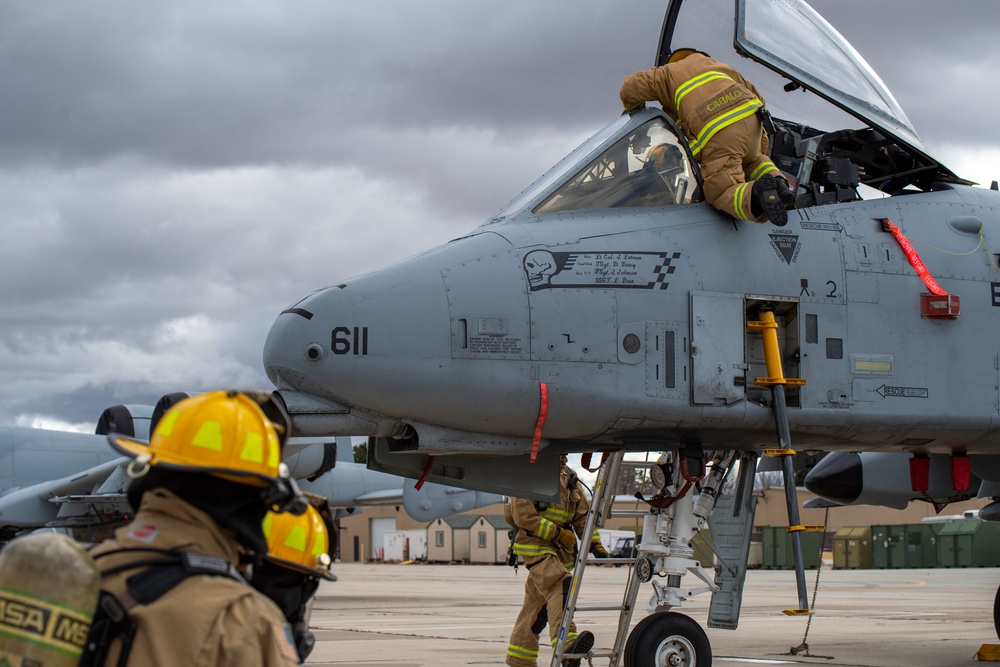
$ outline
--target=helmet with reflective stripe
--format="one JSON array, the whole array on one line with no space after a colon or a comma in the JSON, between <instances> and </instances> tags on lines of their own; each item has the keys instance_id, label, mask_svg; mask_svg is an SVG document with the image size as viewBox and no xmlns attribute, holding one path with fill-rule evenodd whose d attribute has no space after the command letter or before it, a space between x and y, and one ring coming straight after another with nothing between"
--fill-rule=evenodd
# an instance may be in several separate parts
<instances>
[{"instance_id":1,"label":"helmet with reflective stripe","mask_svg":"<svg viewBox=\"0 0 1000 667\"><path fill-rule=\"evenodd\" d=\"M278 565L323 579L334 580L329 570L331 559L329 553L330 540L327 526L320 514L313 506L309 505L304 513L297 516L287 512L268 512L263 522L263 531L268 543L268 551L266 559Z\"/></svg>"},{"instance_id":2,"label":"helmet with reflective stripe","mask_svg":"<svg viewBox=\"0 0 1000 667\"><path fill-rule=\"evenodd\" d=\"M136 460L129 467L131 476L142 476L135 468L144 464L169 470L213 474L231 481L264 488L287 477L287 469L281 461L281 444L275 428L256 401L238 391L210 392L183 399L165 412L157 424L148 444L116 434L108 435L109 443L118 451Z\"/></svg>"},{"instance_id":3,"label":"helmet with reflective stripe","mask_svg":"<svg viewBox=\"0 0 1000 667\"><path fill-rule=\"evenodd\" d=\"M671 52L667 59L668 64L677 62L695 53L710 57L707 53L693 48L678 48Z\"/></svg>"}]
</instances>

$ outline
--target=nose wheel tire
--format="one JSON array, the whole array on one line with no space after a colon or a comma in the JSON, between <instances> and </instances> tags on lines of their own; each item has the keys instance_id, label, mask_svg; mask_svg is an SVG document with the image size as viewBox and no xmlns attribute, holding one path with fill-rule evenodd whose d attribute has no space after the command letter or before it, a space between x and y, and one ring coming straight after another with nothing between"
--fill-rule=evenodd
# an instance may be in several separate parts
<instances>
[{"instance_id":1,"label":"nose wheel tire","mask_svg":"<svg viewBox=\"0 0 1000 667\"><path fill-rule=\"evenodd\" d=\"M638 623L631 632L625 646L624 657L624 667L711 667L712 657L710 643L704 630L692 619L682 614L671 612L662 612L648 616Z\"/></svg>"},{"instance_id":2,"label":"nose wheel tire","mask_svg":"<svg viewBox=\"0 0 1000 667\"><path fill-rule=\"evenodd\" d=\"M993 612L993 617L995 629L999 639L1000 637L1000 588L998 588L995 598Z\"/></svg>"}]
</instances>

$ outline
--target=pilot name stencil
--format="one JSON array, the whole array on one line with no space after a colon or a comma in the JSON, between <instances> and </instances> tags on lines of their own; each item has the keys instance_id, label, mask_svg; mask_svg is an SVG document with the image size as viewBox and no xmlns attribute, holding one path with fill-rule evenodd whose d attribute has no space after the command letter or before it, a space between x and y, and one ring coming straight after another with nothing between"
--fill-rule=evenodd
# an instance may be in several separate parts
<instances>
[{"instance_id":1,"label":"pilot name stencil","mask_svg":"<svg viewBox=\"0 0 1000 667\"><path fill-rule=\"evenodd\" d=\"M666 290L669 284L666 279L677 267L672 263L680 257L680 253L646 252L552 252L545 250L533 250L524 257L523 265L531 291L553 288L629 288Z\"/></svg>"}]
</instances>

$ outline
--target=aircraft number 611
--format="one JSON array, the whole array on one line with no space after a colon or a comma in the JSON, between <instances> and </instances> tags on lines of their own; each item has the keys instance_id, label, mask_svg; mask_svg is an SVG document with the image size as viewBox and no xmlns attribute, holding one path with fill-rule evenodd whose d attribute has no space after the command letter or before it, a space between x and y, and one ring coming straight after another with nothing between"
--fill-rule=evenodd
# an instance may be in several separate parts
<instances>
[{"instance_id":1,"label":"aircraft number 611","mask_svg":"<svg viewBox=\"0 0 1000 667\"><path fill-rule=\"evenodd\" d=\"M333 353L337 355L344 355L351 354L364 356L368 354L368 327L341 327L333 328L331 338L331 348Z\"/></svg>"}]
</instances>

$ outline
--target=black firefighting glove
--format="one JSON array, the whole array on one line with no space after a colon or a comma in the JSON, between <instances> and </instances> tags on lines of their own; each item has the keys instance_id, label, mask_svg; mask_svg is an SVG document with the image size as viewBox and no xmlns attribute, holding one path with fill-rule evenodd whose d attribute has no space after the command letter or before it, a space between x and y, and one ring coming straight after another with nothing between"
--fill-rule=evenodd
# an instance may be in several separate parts
<instances>
[{"instance_id":1,"label":"black firefighting glove","mask_svg":"<svg viewBox=\"0 0 1000 667\"><path fill-rule=\"evenodd\" d=\"M611 556L600 541L591 542L590 549L590 553L594 556L600 558L608 558Z\"/></svg>"},{"instance_id":2,"label":"black firefighting glove","mask_svg":"<svg viewBox=\"0 0 1000 667\"><path fill-rule=\"evenodd\" d=\"M631 117L637 113L645 109L645 103L643 102L638 105L634 107L628 108L623 110L622 115L627 115Z\"/></svg>"}]
</instances>

